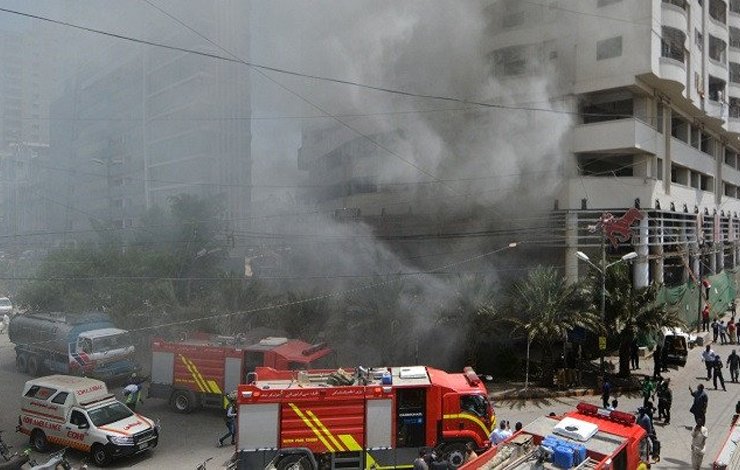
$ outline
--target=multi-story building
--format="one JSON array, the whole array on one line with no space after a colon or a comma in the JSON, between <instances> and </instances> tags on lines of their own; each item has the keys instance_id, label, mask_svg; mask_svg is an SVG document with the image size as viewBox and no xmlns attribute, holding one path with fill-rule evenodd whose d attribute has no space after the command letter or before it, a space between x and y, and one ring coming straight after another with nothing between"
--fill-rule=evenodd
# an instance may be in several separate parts
<instances>
[{"instance_id":1,"label":"multi-story building","mask_svg":"<svg viewBox=\"0 0 740 470\"><path fill-rule=\"evenodd\" d=\"M72 78L52 110L52 152L60 155L64 164L57 177L66 180L66 193L59 202L65 206L64 233L73 238L84 237L92 222L116 228L136 227L148 208L168 206L170 196L186 193L203 196L216 195L223 197L230 226L235 230L247 224L250 207L251 160L250 151L250 85L247 67L241 64L217 60L178 50L119 42L110 43L105 53L91 59ZM193 20L193 28L239 57L248 56L247 6L234 4L234 8L207 8L201 1L198 11L208 12ZM184 48L204 49L204 43L214 52L224 54L173 21L162 42Z\"/></svg>"},{"instance_id":2,"label":"multi-story building","mask_svg":"<svg viewBox=\"0 0 740 470\"><path fill-rule=\"evenodd\" d=\"M637 205L647 216L634 224L632 241L612 251L611 256L637 251L632 270L637 287L653 282L674 285L736 268L740 259L740 0L600 0L589 2L574 0L542 1L492 0L486 11L490 24L484 41L492 79L498 84L485 101L508 104L507 113L533 130L532 141L547 140L559 123L567 123L554 142L553 155L537 163L548 172L537 181L544 186L556 185L554 192L542 191L541 207L549 206L551 235L537 241L550 247L572 280L590 268L575 257L578 251L600 255L601 235L588 230L605 211L618 216ZM361 208L361 214L378 214L393 188L372 180L374 155L384 152L367 143L367 139L337 128L306 131L298 160L319 184L330 187L314 197L326 208ZM529 148L524 141L519 150L512 153L523 160ZM512 201L524 192L511 191ZM381 136L386 142L398 133ZM499 123L491 122L492 133Z\"/></svg>"}]
</instances>

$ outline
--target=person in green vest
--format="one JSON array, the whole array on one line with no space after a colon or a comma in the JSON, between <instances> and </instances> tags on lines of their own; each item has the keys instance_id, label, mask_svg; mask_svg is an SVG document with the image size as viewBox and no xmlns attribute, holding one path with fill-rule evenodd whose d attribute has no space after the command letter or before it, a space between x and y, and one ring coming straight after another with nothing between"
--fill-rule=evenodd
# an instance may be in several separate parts
<instances>
[{"instance_id":1,"label":"person in green vest","mask_svg":"<svg viewBox=\"0 0 740 470\"><path fill-rule=\"evenodd\" d=\"M135 411L137 404L143 402L142 397L142 392L143 388L142 383L138 378L136 373L132 373L129 380L129 384L123 388L124 402L132 411Z\"/></svg>"}]
</instances>

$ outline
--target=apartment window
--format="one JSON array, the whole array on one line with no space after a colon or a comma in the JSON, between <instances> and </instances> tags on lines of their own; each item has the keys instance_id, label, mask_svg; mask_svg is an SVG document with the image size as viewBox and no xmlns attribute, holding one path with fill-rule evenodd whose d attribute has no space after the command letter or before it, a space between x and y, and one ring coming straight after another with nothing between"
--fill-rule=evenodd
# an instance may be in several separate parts
<instances>
[{"instance_id":1,"label":"apartment window","mask_svg":"<svg viewBox=\"0 0 740 470\"><path fill-rule=\"evenodd\" d=\"M708 98L711 100L721 102L724 100L725 87L726 85L725 81L711 75L710 74L708 82Z\"/></svg>"},{"instance_id":2,"label":"apartment window","mask_svg":"<svg viewBox=\"0 0 740 470\"><path fill-rule=\"evenodd\" d=\"M622 35L617 37L607 39L597 42L597 60L603 60L621 56L622 54Z\"/></svg>"},{"instance_id":3,"label":"apartment window","mask_svg":"<svg viewBox=\"0 0 740 470\"><path fill-rule=\"evenodd\" d=\"M688 122L677 114L673 114L671 121L671 136L686 143L689 143L689 127Z\"/></svg>"},{"instance_id":4,"label":"apartment window","mask_svg":"<svg viewBox=\"0 0 740 470\"><path fill-rule=\"evenodd\" d=\"M656 119L655 121L656 125L656 129L659 133L663 133L664 118L663 120L664 107L663 103L657 103L656 110Z\"/></svg>"},{"instance_id":5,"label":"apartment window","mask_svg":"<svg viewBox=\"0 0 740 470\"><path fill-rule=\"evenodd\" d=\"M697 149L698 150L700 149L701 141L701 132L699 128L692 126L690 126L690 131L691 143L690 141L691 146Z\"/></svg>"},{"instance_id":6,"label":"apartment window","mask_svg":"<svg viewBox=\"0 0 740 470\"><path fill-rule=\"evenodd\" d=\"M524 74L526 71L526 50L524 46L513 46L493 51L493 59L494 75L499 76L511 76Z\"/></svg>"},{"instance_id":7,"label":"apartment window","mask_svg":"<svg viewBox=\"0 0 740 470\"><path fill-rule=\"evenodd\" d=\"M711 35L709 37L709 55L710 59L714 60L721 63L726 63L726 49L727 45L724 41Z\"/></svg>"},{"instance_id":8,"label":"apartment window","mask_svg":"<svg viewBox=\"0 0 740 470\"><path fill-rule=\"evenodd\" d=\"M701 177L700 173L692 171L690 173L690 186L696 189L699 189L701 185Z\"/></svg>"},{"instance_id":9,"label":"apartment window","mask_svg":"<svg viewBox=\"0 0 740 470\"><path fill-rule=\"evenodd\" d=\"M585 176L610 177L628 177L633 176L634 160L633 155L592 154L579 154L577 160L578 166L581 174Z\"/></svg>"},{"instance_id":10,"label":"apartment window","mask_svg":"<svg viewBox=\"0 0 740 470\"><path fill-rule=\"evenodd\" d=\"M676 165L671 165L671 182L673 183L680 184L685 186L689 186L690 182L691 172L687 168Z\"/></svg>"},{"instance_id":11,"label":"apartment window","mask_svg":"<svg viewBox=\"0 0 740 470\"><path fill-rule=\"evenodd\" d=\"M729 101L729 117L734 118L740 118L740 99L738 98L731 97Z\"/></svg>"},{"instance_id":12,"label":"apartment window","mask_svg":"<svg viewBox=\"0 0 740 470\"><path fill-rule=\"evenodd\" d=\"M584 97L581 103L581 109L584 124L629 118L633 115L634 102L630 93L610 93L606 94L595 94Z\"/></svg>"},{"instance_id":13,"label":"apartment window","mask_svg":"<svg viewBox=\"0 0 740 470\"><path fill-rule=\"evenodd\" d=\"M682 9L686 10L688 8L687 1L688 0L662 0L663 3L671 4L677 6Z\"/></svg>"},{"instance_id":14,"label":"apartment window","mask_svg":"<svg viewBox=\"0 0 740 470\"><path fill-rule=\"evenodd\" d=\"M657 180L663 180L663 159L659 158L656 158L656 176Z\"/></svg>"},{"instance_id":15,"label":"apartment window","mask_svg":"<svg viewBox=\"0 0 740 470\"><path fill-rule=\"evenodd\" d=\"M729 78L730 82L735 83L740 83L740 63L731 62L729 63L730 69Z\"/></svg>"},{"instance_id":16,"label":"apartment window","mask_svg":"<svg viewBox=\"0 0 740 470\"><path fill-rule=\"evenodd\" d=\"M730 26L729 29L729 35L730 47L735 48L740 48L740 29Z\"/></svg>"},{"instance_id":17,"label":"apartment window","mask_svg":"<svg viewBox=\"0 0 740 470\"><path fill-rule=\"evenodd\" d=\"M700 189L704 191L714 191L714 178L710 176L702 174L700 176Z\"/></svg>"},{"instance_id":18,"label":"apartment window","mask_svg":"<svg viewBox=\"0 0 740 470\"><path fill-rule=\"evenodd\" d=\"M736 168L736 153L731 150L732 149L727 148L725 151L725 159L724 157L725 164L733 168Z\"/></svg>"},{"instance_id":19,"label":"apartment window","mask_svg":"<svg viewBox=\"0 0 740 470\"><path fill-rule=\"evenodd\" d=\"M729 5L729 11L735 13L740 14L740 0L730 0Z\"/></svg>"},{"instance_id":20,"label":"apartment window","mask_svg":"<svg viewBox=\"0 0 740 470\"><path fill-rule=\"evenodd\" d=\"M700 149L701 151L710 155L712 154L712 151L714 142L710 135L703 132L700 135Z\"/></svg>"},{"instance_id":21,"label":"apartment window","mask_svg":"<svg viewBox=\"0 0 740 470\"><path fill-rule=\"evenodd\" d=\"M662 37L661 42L662 56L668 58L682 62L685 60L685 51L684 49L685 35L681 30L674 28L663 26L662 29Z\"/></svg>"},{"instance_id":22,"label":"apartment window","mask_svg":"<svg viewBox=\"0 0 740 470\"><path fill-rule=\"evenodd\" d=\"M727 5L724 1L720 0L709 0L709 16L714 20L722 24L726 24L726 19Z\"/></svg>"}]
</instances>

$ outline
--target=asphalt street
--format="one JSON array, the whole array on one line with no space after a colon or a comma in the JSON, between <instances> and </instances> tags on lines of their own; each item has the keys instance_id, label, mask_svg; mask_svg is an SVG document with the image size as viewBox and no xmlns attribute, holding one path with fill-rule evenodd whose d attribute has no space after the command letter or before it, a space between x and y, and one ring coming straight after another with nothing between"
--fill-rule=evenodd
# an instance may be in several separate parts
<instances>
[{"instance_id":1,"label":"asphalt street","mask_svg":"<svg viewBox=\"0 0 740 470\"><path fill-rule=\"evenodd\" d=\"M709 436L704 466L709 468L727 434L736 403L740 400L740 383L729 383L729 371L722 369L726 378L727 392L717 391L706 380L705 369L700 357L702 347L690 350L687 366L663 374L670 377L674 396L671 424L666 426L656 422L658 436L662 443L662 461L653 468L688 469L690 460L690 431L694 421L689 411L692 399L688 391L689 385L695 389L698 383L705 383L709 397L707 417ZM161 420L162 432L159 446L154 450L135 457L114 462L109 468L163 469L194 469L199 463L213 457L208 467L217 468L231 456L233 448L216 448L217 437L225 432L223 420L218 411L202 411L189 415L183 415L172 412L165 401L148 399L139 408L142 415ZM26 436L15 433L22 386L29 376L16 372L14 365L15 356L13 348L6 335L0 335L0 392L3 398L0 402L0 430L4 431L3 438L18 451L29 444ZM494 403L499 420L527 423L542 415L553 411L559 414L572 410L579 401L600 404L600 396L573 398L554 398L523 401L498 401ZM638 392L627 395L618 395L620 410L634 412L643 402ZM712 345L713 349L725 359L735 346ZM652 359L641 361L641 368L636 373L652 373ZM78 452L70 452L73 461L79 462L85 455ZM38 462L46 461L45 456L32 453Z\"/></svg>"},{"instance_id":2,"label":"asphalt street","mask_svg":"<svg viewBox=\"0 0 740 470\"><path fill-rule=\"evenodd\" d=\"M662 373L664 377L669 377L673 394L670 425L665 425L656 420L655 426L658 437L662 444L661 461L652 468L665 469L689 469L691 460L690 451L691 438L690 433L694 423L693 415L688 412L693 400L688 391L690 385L695 391L698 383L704 383L709 397L707 416L707 427L709 434L703 468L709 469L728 433L736 404L740 398L740 383L729 383L729 372L727 368L723 368L727 391L723 392L721 387L715 392L711 381L706 382L706 370L700 356L703 348L697 347L690 349L687 366ZM572 410L581 400L601 406L601 397L594 396L567 398L552 398L522 401L499 401L494 403L498 420L504 419L511 421L512 427L518 420L525 424L544 414L554 411L559 414ZM617 395L620 411L635 412L642 404L642 398L638 392L625 395ZM725 362L732 349L737 348L740 354L740 346L712 344L712 348ZM640 361L640 368L635 373L653 375L653 359ZM657 398L654 402L657 407Z\"/></svg>"},{"instance_id":3,"label":"asphalt street","mask_svg":"<svg viewBox=\"0 0 740 470\"><path fill-rule=\"evenodd\" d=\"M188 415L184 415L173 412L163 400L146 399L136 411L147 417L161 420L161 436L158 447L151 451L126 459L117 460L107 468L126 468L167 470L172 469L195 469L198 464L209 458L214 458L208 464L208 468L218 468L233 454L233 447L216 448L217 438L225 433L226 429L223 419L218 411L201 411ZM28 437L15 432L21 402L20 397L24 383L30 376L18 373L15 369L15 354L6 334L1 334L0 339L0 425L5 442L13 446L14 451L28 447ZM85 454L70 450L70 459L78 464ZM33 456L39 463L47 461L47 456L33 452ZM118 397L122 399L120 390L115 390ZM89 468L98 468L91 464L88 464Z\"/></svg>"}]
</instances>

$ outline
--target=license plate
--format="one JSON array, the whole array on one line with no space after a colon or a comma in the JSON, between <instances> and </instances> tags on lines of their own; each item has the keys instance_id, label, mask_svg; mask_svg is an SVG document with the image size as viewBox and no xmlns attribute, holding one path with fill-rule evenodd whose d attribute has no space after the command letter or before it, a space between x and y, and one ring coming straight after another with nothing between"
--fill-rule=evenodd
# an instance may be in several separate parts
<instances>
[{"instance_id":1,"label":"license plate","mask_svg":"<svg viewBox=\"0 0 740 470\"><path fill-rule=\"evenodd\" d=\"M149 447L149 443L143 443L138 445L138 450L142 450L145 449Z\"/></svg>"}]
</instances>

